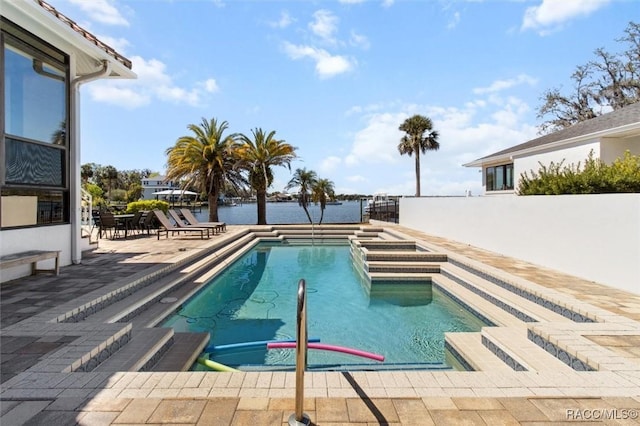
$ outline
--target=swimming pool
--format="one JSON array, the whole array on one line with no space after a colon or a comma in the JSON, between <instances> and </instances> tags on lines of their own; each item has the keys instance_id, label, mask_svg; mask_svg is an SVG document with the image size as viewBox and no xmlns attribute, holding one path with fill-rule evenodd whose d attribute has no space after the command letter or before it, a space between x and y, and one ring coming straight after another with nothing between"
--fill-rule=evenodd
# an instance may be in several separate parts
<instances>
[{"instance_id":1,"label":"swimming pool","mask_svg":"<svg viewBox=\"0 0 640 426\"><path fill-rule=\"evenodd\" d=\"M308 337L321 339L322 343L348 347L384 355L385 365L410 364L425 366L429 364L447 368L444 345L444 332L478 331L485 323L426 281L416 282L402 281L370 284L354 266L348 244L294 245L261 242L235 262L164 322L163 327L173 327L176 331L207 332L211 335L210 345L216 346L255 341L292 339L296 337L297 282L303 277L307 282ZM295 363L294 351L285 349L268 350L264 347L214 351L208 355L212 360L242 369L290 366ZM308 363L310 367L370 365L373 361L339 353L309 350Z\"/></svg>"}]
</instances>

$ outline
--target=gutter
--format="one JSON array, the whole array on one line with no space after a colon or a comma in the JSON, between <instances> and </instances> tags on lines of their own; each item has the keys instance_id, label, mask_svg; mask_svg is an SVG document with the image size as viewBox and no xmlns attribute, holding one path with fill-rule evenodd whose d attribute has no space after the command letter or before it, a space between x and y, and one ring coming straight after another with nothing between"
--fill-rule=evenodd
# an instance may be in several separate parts
<instances>
[{"instance_id":1,"label":"gutter","mask_svg":"<svg viewBox=\"0 0 640 426\"><path fill-rule=\"evenodd\" d=\"M70 157L76 160L70 166L70 178L72 198L71 213L71 260L73 264L77 264L81 263L82 257L82 251L80 243L81 237L81 200L79 203L80 195L80 178L79 174L80 166L80 148L78 135L80 127L79 118L79 85L102 78L109 75L112 68L109 60L101 60L102 68L94 72L77 77L71 81L70 112L74 117L73 124L73 129L70 129L70 147L71 153Z\"/></svg>"}]
</instances>

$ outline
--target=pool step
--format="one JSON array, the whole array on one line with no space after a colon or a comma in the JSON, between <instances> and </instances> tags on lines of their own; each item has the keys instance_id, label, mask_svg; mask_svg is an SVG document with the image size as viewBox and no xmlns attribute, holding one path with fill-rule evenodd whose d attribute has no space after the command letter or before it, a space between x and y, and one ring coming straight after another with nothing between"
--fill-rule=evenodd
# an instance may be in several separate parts
<instances>
[{"instance_id":1,"label":"pool step","mask_svg":"<svg viewBox=\"0 0 640 426\"><path fill-rule=\"evenodd\" d=\"M375 240L373 241L360 241L354 242L356 245L369 250L402 250L419 251L415 241L407 240Z\"/></svg>"},{"instance_id":2,"label":"pool step","mask_svg":"<svg viewBox=\"0 0 640 426\"><path fill-rule=\"evenodd\" d=\"M565 371L573 371L572 368L537 345L527 338L527 329L520 327L484 327L481 331L482 344L492 352L503 358L506 363L513 366L515 370L538 371L556 371L560 372Z\"/></svg>"},{"instance_id":3,"label":"pool step","mask_svg":"<svg viewBox=\"0 0 640 426\"><path fill-rule=\"evenodd\" d=\"M456 332L454 333L445 333L445 340L449 346L454 349L461 358L475 371L514 371L505 362L501 360L485 346L483 345L480 332Z\"/></svg>"},{"instance_id":4,"label":"pool step","mask_svg":"<svg viewBox=\"0 0 640 426\"><path fill-rule=\"evenodd\" d=\"M446 262L447 258L446 254L419 251L399 250L372 250L362 249L364 260L368 262L375 261L400 262Z\"/></svg>"},{"instance_id":5,"label":"pool step","mask_svg":"<svg viewBox=\"0 0 640 426\"><path fill-rule=\"evenodd\" d=\"M149 371L159 372L166 371L188 371L195 362L197 358L202 352L209 341L210 337L209 333L175 333L173 343L155 365L152 366Z\"/></svg>"},{"instance_id":6,"label":"pool step","mask_svg":"<svg viewBox=\"0 0 640 426\"><path fill-rule=\"evenodd\" d=\"M441 274L432 274L432 281L436 287L440 287L447 294L459 300L463 300L465 305L472 311L487 319L494 324L500 326L514 326L525 327L526 324L515 316L497 307L490 301Z\"/></svg>"},{"instance_id":7,"label":"pool step","mask_svg":"<svg viewBox=\"0 0 640 426\"><path fill-rule=\"evenodd\" d=\"M454 265L448 263L442 265L441 273L453 280L490 300L498 307L512 312L526 322L541 321L553 322L558 321L569 321L568 319L557 313L540 305L522 297L502 287L474 274Z\"/></svg>"},{"instance_id":8,"label":"pool step","mask_svg":"<svg viewBox=\"0 0 640 426\"><path fill-rule=\"evenodd\" d=\"M432 278L432 274L428 273L410 272L411 273L388 272L375 272L373 273L365 272L365 275L372 284L379 283L404 282L402 281L417 281L430 283Z\"/></svg>"},{"instance_id":9,"label":"pool step","mask_svg":"<svg viewBox=\"0 0 640 426\"><path fill-rule=\"evenodd\" d=\"M100 363L93 371L98 372L139 371L146 371L148 366L150 367L172 343L174 335L174 330L170 328L153 328L151 329L141 329L133 330L131 334L131 339L118 350L114 352L105 360Z\"/></svg>"},{"instance_id":10,"label":"pool step","mask_svg":"<svg viewBox=\"0 0 640 426\"><path fill-rule=\"evenodd\" d=\"M379 273L383 272L392 273L440 273L440 269L441 265L440 262L435 263L433 262L398 262L376 261L369 261L364 264L364 270L370 273Z\"/></svg>"}]
</instances>

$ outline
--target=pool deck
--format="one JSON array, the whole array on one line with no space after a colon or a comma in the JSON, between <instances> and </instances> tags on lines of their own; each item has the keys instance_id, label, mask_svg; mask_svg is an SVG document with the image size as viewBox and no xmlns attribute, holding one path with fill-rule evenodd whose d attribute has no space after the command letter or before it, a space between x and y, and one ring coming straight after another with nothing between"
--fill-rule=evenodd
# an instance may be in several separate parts
<instances>
[{"instance_id":1,"label":"pool deck","mask_svg":"<svg viewBox=\"0 0 640 426\"><path fill-rule=\"evenodd\" d=\"M0 374L0 425L111 425L171 424L192 425L284 425L294 410L295 374L286 372L225 373L205 372L118 372L94 371L86 373L61 372L68 343L89 330L97 336L123 324L68 323L52 322L72 305L165 265L177 264L197 251L218 244L221 240L238 238L246 227L230 225L228 231L209 240L181 237L157 240L155 236L116 240L100 239L98 248L84 257L81 264L62 267L59 276L36 275L1 284L0 291ZM640 424L640 296L626 292L456 242L424 234L397 225L379 224L429 247L484 265L489 271L504 271L513 282L532 282L553 300L567 300L577 311L602 320L595 323L556 322L537 326L540 334L555 342L577 342L582 335L588 336L591 347L579 342L599 366L598 371L578 371L553 365L537 371L507 371L503 369L462 372L454 371L306 372L304 410L317 425L361 425L384 424L413 425L580 424L605 419L607 424Z\"/></svg>"}]
</instances>

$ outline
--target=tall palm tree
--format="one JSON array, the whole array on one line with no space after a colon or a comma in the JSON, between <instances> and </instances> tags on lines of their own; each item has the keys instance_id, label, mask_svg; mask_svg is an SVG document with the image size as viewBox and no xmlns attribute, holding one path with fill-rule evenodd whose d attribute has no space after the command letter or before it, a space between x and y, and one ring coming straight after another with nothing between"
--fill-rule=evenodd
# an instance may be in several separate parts
<instances>
[{"instance_id":1,"label":"tall palm tree","mask_svg":"<svg viewBox=\"0 0 640 426\"><path fill-rule=\"evenodd\" d=\"M267 133L260 128L257 128L252 131L252 138L243 134L239 136L239 140L242 144L238 150L238 155L242 162L243 166L249 173L248 180L252 189L256 191L257 205L257 225L266 225L266 196L268 187L272 184L273 180L272 166L285 166L290 169L290 163L296 156L295 152L296 148L282 140L275 139L275 130Z\"/></svg>"},{"instance_id":2,"label":"tall palm tree","mask_svg":"<svg viewBox=\"0 0 640 426\"><path fill-rule=\"evenodd\" d=\"M285 189L298 188L298 203L304 210L310 223L313 223L312 219L309 213L308 208L311 198L311 191L317 180L317 174L313 171L303 168L303 169L297 168L292 178L286 186Z\"/></svg>"},{"instance_id":3,"label":"tall palm tree","mask_svg":"<svg viewBox=\"0 0 640 426\"><path fill-rule=\"evenodd\" d=\"M319 224L321 224L323 220L323 216L327 201L335 196L334 183L327 179L318 179L312 187L312 200L316 203L320 203L321 213Z\"/></svg>"},{"instance_id":4,"label":"tall palm tree","mask_svg":"<svg viewBox=\"0 0 640 426\"><path fill-rule=\"evenodd\" d=\"M438 137L439 135L437 131L433 129L433 124L430 118L419 115L415 115L405 120L398 129L406 133L401 139L398 149L401 155L407 154L410 156L415 153L416 192L416 196L419 197L421 193L420 184L420 153L425 153L429 150L438 150L439 146Z\"/></svg>"},{"instance_id":5,"label":"tall palm tree","mask_svg":"<svg viewBox=\"0 0 640 426\"><path fill-rule=\"evenodd\" d=\"M233 135L223 136L229 125L225 120L219 124L215 118L208 121L203 117L201 125L191 124L186 127L194 134L178 138L174 146L166 149L167 161L167 180L182 181L185 187L195 187L207 194L209 206L209 222L218 222L218 197L226 182L236 186L241 186L245 181L237 167L238 160L237 153L238 143Z\"/></svg>"}]
</instances>

